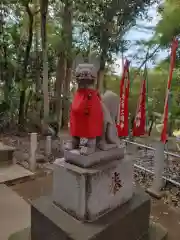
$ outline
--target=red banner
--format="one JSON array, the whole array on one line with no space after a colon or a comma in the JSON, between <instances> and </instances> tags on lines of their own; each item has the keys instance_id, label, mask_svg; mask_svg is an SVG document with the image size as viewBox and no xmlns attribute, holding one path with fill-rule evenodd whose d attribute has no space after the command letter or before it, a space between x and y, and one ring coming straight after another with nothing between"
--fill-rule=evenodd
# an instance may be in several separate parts
<instances>
[{"instance_id":1,"label":"red banner","mask_svg":"<svg viewBox=\"0 0 180 240\"><path fill-rule=\"evenodd\" d=\"M145 78L142 82L141 86L141 90L138 103L136 115L134 122L133 129L133 136L140 136L145 135L146 131L146 81Z\"/></svg>"},{"instance_id":2,"label":"red banner","mask_svg":"<svg viewBox=\"0 0 180 240\"><path fill-rule=\"evenodd\" d=\"M161 141L164 143L166 143L167 139L167 133L168 117L168 105L170 94L171 83L172 81L172 76L174 68L176 56L176 52L178 45L178 40L176 39L174 39L171 48L171 59L170 66L169 77L167 86L167 90L165 102L164 108L163 123L163 128L161 134Z\"/></svg>"},{"instance_id":3,"label":"red banner","mask_svg":"<svg viewBox=\"0 0 180 240\"><path fill-rule=\"evenodd\" d=\"M128 136L129 132L129 127L128 129L129 123L128 117L129 113L128 106L129 93L130 87L129 70L129 62L130 61L126 60L124 67L123 75L121 80L120 87L120 98L119 115L119 123L117 126L118 132L118 136Z\"/></svg>"}]
</instances>

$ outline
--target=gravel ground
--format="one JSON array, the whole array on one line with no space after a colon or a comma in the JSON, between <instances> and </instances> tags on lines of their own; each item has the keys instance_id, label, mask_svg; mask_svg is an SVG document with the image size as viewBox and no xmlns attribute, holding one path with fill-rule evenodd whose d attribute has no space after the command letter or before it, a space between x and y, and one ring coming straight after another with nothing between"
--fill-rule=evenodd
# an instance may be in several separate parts
<instances>
[{"instance_id":1,"label":"gravel ground","mask_svg":"<svg viewBox=\"0 0 180 240\"><path fill-rule=\"evenodd\" d=\"M169 156L169 157L165 159L165 165L164 176L168 178L172 179L180 183L180 159L173 157ZM180 208L180 188L168 183L165 184L164 190L163 188L164 195L163 199L166 204L176 207ZM148 150L140 149L137 153L135 159L135 164L139 165L149 170L154 171L154 151L150 150ZM134 174L135 181L143 187L146 188L150 187L152 184L153 176L147 173L143 172L136 168L135 169L135 176Z\"/></svg>"},{"instance_id":2,"label":"gravel ground","mask_svg":"<svg viewBox=\"0 0 180 240\"><path fill-rule=\"evenodd\" d=\"M180 183L180 159L173 157L169 156L168 158L166 157L165 161L165 165L164 176L168 178L170 178ZM147 151L140 149L142 150L139 150L137 155L135 159L135 163L149 170L154 171L154 151L148 150Z\"/></svg>"},{"instance_id":3,"label":"gravel ground","mask_svg":"<svg viewBox=\"0 0 180 240\"><path fill-rule=\"evenodd\" d=\"M168 183L167 182L162 190L163 192L163 198L161 199L165 202L164 203L174 207L180 209L180 188ZM145 189L149 188L152 184L153 176L139 170L135 168L134 174L134 178L135 182L141 186ZM154 198L153 201L156 201Z\"/></svg>"}]
</instances>

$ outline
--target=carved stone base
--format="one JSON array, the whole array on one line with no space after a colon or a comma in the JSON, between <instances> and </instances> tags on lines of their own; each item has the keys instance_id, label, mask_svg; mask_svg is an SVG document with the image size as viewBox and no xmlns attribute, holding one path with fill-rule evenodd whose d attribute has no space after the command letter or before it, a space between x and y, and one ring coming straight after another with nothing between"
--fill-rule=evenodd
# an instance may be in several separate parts
<instances>
[{"instance_id":1,"label":"carved stone base","mask_svg":"<svg viewBox=\"0 0 180 240\"><path fill-rule=\"evenodd\" d=\"M89 156L81 155L80 154L79 150L64 151L64 157L67 163L68 162L84 168L90 167L98 164L101 163L101 164L112 160L117 159L115 160L122 159L124 156L124 148L113 148L106 151L104 151L98 150L92 154L88 155Z\"/></svg>"},{"instance_id":2,"label":"carved stone base","mask_svg":"<svg viewBox=\"0 0 180 240\"><path fill-rule=\"evenodd\" d=\"M109 212L115 208L123 204L132 198L134 190L133 181L133 166L132 159L124 159L111 161L111 162L87 169L76 166L68 163L63 159L57 159L54 164L55 165L53 177L53 199L57 206L67 212L74 217L82 221L93 221L103 215Z\"/></svg>"}]
</instances>

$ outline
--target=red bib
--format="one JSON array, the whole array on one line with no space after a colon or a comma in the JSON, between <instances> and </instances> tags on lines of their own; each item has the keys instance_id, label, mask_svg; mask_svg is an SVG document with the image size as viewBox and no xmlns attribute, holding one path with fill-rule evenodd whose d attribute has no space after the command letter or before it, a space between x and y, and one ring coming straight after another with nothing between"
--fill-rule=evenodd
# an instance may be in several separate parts
<instances>
[{"instance_id":1,"label":"red bib","mask_svg":"<svg viewBox=\"0 0 180 240\"><path fill-rule=\"evenodd\" d=\"M70 116L70 132L71 136L75 136L83 138L94 138L98 136L101 136L103 132L103 110L101 104L100 97L97 91L98 90L88 89L79 89L75 94L71 107Z\"/></svg>"}]
</instances>

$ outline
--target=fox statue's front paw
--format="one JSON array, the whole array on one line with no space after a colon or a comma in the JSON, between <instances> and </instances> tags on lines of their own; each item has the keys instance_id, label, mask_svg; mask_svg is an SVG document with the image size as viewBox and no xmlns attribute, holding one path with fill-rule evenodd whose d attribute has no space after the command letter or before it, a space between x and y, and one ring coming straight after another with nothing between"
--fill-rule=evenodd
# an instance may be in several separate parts
<instances>
[{"instance_id":1,"label":"fox statue's front paw","mask_svg":"<svg viewBox=\"0 0 180 240\"><path fill-rule=\"evenodd\" d=\"M80 153L82 155L86 155L86 156L94 153L95 151L95 147L91 147L83 146L82 148L81 146Z\"/></svg>"}]
</instances>

